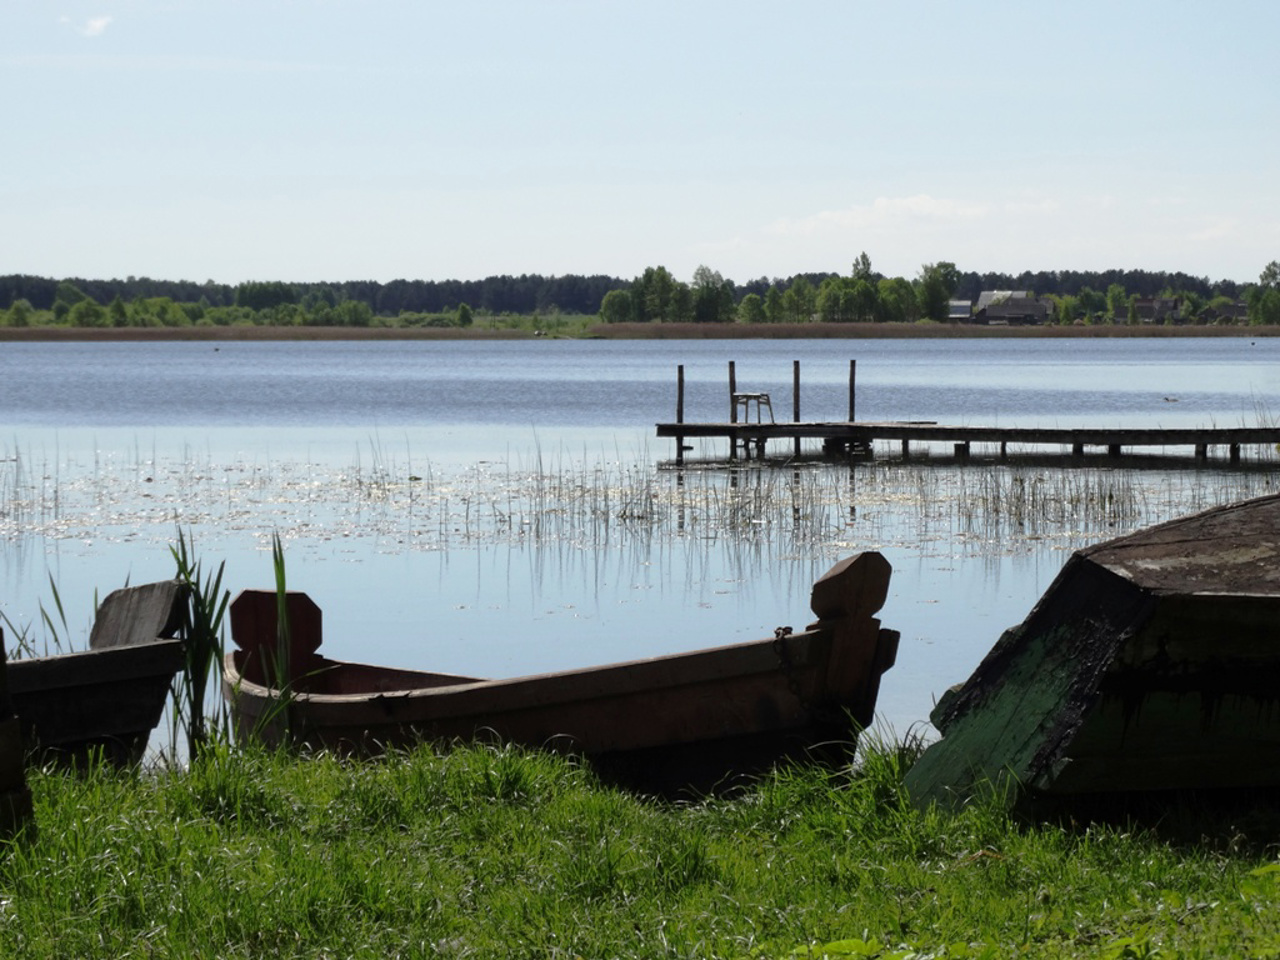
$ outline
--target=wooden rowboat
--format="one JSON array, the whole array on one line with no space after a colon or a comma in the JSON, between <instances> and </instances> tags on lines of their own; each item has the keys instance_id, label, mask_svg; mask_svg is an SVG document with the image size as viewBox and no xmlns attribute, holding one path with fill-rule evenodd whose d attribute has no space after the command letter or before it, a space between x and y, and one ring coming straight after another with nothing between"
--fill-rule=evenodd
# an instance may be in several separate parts
<instances>
[{"instance_id":1,"label":"wooden rowboat","mask_svg":"<svg viewBox=\"0 0 1280 960\"><path fill-rule=\"evenodd\" d=\"M89 650L45 657L14 659L6 664L7 691L26 749L43 758L78 767L94 755L118 767L139 762L169 697L173 678L186 659L181 639L172 639L181 629L186 590L175 580L116 590L101 603L90 635Z\"/></svg>"},{"instance_id":2,"label":"wooden rowboat","mask_svg":"<svg viewBox=\"0 0 1280 960\"><path fill-rule=\"evenodd\" d=\"M287 594L289 644L278 643L277 595L270 591L244 591L231 605L232 636L239 648L224 659L224 685L237 737L353 753L373 753L425 740L440 743L487 739L586 755L607 779L642 791L668 794L686 788L707 790L728 785L728 778L760 772L782 758L803 756L824 749L847 757L859 729L871 723L882 673L894 663L899 635L874 618L887 594L891 565L878 553L864 553L841 561L813 585L811 607L818 620L800 633L780 627L773 638L636 661L510 679L490 680L341 662L319 656L321 614L305 594Z\"/></svg>"}]
</instances>

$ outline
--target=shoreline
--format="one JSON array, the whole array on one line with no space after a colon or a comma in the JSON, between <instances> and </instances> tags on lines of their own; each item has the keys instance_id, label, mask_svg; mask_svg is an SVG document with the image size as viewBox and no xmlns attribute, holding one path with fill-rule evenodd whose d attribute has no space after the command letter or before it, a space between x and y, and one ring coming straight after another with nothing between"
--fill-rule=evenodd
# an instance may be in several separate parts
<instances>
[{"instance_id":1,"label":"shoreline","mask_svg":"<svg viewBox=\"0 0 1280 960\"><path fill-rule=\"evenodd\" d=\"M90 328L58 327L0 327L0 342L139 342L194 341L228 342L468 340L605 339L613 340L790 339L913 339L1132 338L1263 337L1280 336L1280 327L1195 325L1163 326L1098 325L1086 326L990 326L970 324L835 324L827 323L764 325L673 323L651 324L594 324L582 336L537 335L528 330L508 329L501 330L436 328L261 326L225 326Z\"/></svg>"}]
</instances>

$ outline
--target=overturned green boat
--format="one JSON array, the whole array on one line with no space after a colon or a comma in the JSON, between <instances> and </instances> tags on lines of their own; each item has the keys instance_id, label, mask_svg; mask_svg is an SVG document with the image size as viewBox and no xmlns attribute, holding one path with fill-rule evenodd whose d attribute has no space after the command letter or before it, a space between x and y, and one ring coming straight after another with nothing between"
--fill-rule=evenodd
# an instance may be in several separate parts
<instances>
[{"instance_id":1,"label":"overturned green boat","mask_svg":"<svg viewBox=\"0 0 1280 960\"><path fill-rule=\"evenodd\" d=\"M959 802L987 783L1027 799L1158 791L1280 787L1280 613L1280 496L1270 496L1201 512L1076 552L1022 624L1006 632L966 682L943 695L930 718L943 737L928 748L907 775L907 786L916 803Z\"/></svg>"}]
</instances>

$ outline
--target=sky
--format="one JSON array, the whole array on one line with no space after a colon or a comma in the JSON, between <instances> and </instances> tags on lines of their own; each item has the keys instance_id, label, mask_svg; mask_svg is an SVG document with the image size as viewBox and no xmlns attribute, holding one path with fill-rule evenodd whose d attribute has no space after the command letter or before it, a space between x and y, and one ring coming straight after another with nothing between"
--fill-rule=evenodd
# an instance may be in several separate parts
<instances>
[{"instance_id":1,"label":"sky","mask_svg":"<svg viewBox=\"0 0 1280 960\"><path fill-rule=\"evenodd\" d=\"M449 0L4 0L0 7L0 76L5 122L0 137L0 273L106 279L133 276L202 282L477 279L498 274L603 274L629 279L658 264L687 281L702 264L737 282L809 272L846 273L863 250L882 274L915 277L923 264L948 260L964 271L1149 269L1251 283L1280 252L1280 4L1272 0L788 0Z\"/></svg>"}]
</instances>

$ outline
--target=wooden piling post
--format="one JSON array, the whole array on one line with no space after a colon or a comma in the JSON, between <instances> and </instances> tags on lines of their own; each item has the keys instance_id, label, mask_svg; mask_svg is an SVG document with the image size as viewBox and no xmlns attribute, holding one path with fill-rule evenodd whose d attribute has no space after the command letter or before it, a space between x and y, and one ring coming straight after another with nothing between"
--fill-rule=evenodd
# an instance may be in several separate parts
<instances>
[{"instance_id":1,"label":"wooden piling post","mask_svg":"<svg viewBox=\"0 0 1280 960\"><path fill-rule=\"evenodd\" d=\"M793 422L798 424L801 419L800 380L800 362L796 359L793 363ZM801 438L797 435L794 441L794 457L799 458L801 454Z\"/></svg>"},{"instance_id":2,"label":"wooden piling post","mask_svg":"<svg viewBox=\"0 0 1280 960\"><path fill-rule=\"evenodd\" d=\"M728 365L728 377L730 408L730 424L737 424L737 406L735 398L736 390L736 374L735 361L729 360ZM732 431L730 438L730 460L736 460L738 439L736 431Z\"/></svg>"},{"instance_id":3,"label":"wooden piling post","mask_svg":"<svg viewBox=\"0 0 1280 960\"><path fill-rule=\"evenodd\" d=\"M1230 463L1234 465L1240 463L1240 455L1241 445L1238 443L1232 443L1229 447L1229 455Z\"/></svg>"},{"instance_id":4,"label":"wooden piling post","mask_svg":"<svg viewBox=\"0 0 1280 960\"><path fill-rule=\"evenodd\" d=\"M855 421L855 412L856 360L850 359L849 380L848 411L848 421L851 423Z\"/></svg>"},{"instance_id":5,"label":"wooden piling post","mask_svg":"<svg viewBox=\"0 0 1280 960\"><path fill-rule=\"evenodd\" d=\"M676 424L684 424L684 397L685 385L684 364L679 364L677 370L677 387ZM676 434L676 465L682 465L684 461L684 435Z\"/></svg>"}]
</instances>

